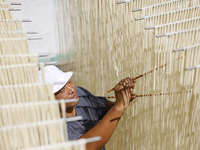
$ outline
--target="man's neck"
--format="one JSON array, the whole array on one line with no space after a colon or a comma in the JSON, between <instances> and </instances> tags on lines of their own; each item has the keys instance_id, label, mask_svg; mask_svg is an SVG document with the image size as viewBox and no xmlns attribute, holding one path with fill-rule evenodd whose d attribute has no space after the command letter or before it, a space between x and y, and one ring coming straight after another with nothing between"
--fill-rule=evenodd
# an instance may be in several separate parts
<instances>
[{"instance_id":1,"label":"man's neck","mask_svg":"<svg viewBox=\"0 0 200 150\"><path fill-rule=\"evenodd\" d=\"M67 107L66 110L66 114L65 114L67 118L70 117L76 116L76 112L75 107ZM63 118L62 112L61 115Z\"/></svg>"},{"instance_id":2,"label":"man's neck","mask_svg":"<svg viewBox=\"0 0 200 150\"><path fill-rule=\"evenodd\" d=\"M76 116L76 112L75 107L69 107L71 108L67 108L66 112L66 116L69 117L71 117Z\"/></svg>"}]
</instances>

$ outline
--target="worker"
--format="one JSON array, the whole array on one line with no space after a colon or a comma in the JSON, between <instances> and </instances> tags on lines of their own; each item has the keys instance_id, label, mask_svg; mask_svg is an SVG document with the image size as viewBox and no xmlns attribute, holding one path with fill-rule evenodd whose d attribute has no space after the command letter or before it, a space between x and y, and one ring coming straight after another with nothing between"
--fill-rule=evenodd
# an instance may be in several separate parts
<instances>
[{"instance_id":1,"label":"worker","mask_svg":"<svg viewBox=\"0 0 200 150\"><path fill-rule=\"evenodd\" d=\"M89 150L100 150L98 149L105 150L105 145L108 141L112 135L118 123L124 112L129 105L131 101L135 99L135 95L131 93L131 89L134 89L135 83L136 81L132 78L126 78L120 81L114 88L116 100L115 102L108 101L105 97L97 97L92 94L87 90L81 87L75 86L74 82L71 79L73 72L64 72L58 69L56 66L51 65L44 67L44 74L45 82L53 85L53 91L57 100L64 99L78 99L78 102L66 103L66 117L81 116L83 117L83 120L70 122L67 123L68 139L73 140L84 138L89 138L98 136L102 137L100 141L86 144L86 149ZM42 71L40 71L40 77L42 81ZM62 118L62 112L61 115Z\"/></svg>"}]
</instances>

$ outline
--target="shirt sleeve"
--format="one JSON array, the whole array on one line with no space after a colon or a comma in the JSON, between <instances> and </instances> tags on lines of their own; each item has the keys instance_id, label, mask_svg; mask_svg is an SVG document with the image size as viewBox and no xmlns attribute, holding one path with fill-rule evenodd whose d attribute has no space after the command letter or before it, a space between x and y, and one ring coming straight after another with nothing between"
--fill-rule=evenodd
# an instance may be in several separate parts
<instances>
[{"instance_id":1,"label":"shirt sleeve","mask_svg":"<svg viewBox=\"0 0 200 150\"><path fill-rule=\"evenodd\" d=\"M75 140L79 138L83 133L84 135L85 130L84 129L84 125L83 127L79 121L73 121L71 122L67 122L67 128L68 136L68 140Z\"/></svg>"},{"instance_id":2,"label":"shirt sleeve","mask_svg":"<svg viewBox=\"0 0 200 150\"><path fill-rule=\"evenodd\" d=\"M97 99L97 103L102 103L98 106L102 107L97 110L97 111L99 119L100 120L104 117L107 112L106 109L107 104L108 100L104 97L96 97Z\"/></svg>"},{"instance_id":3,"label":"shirt sleeve","mask_svg":"<svg viewBox=\"0 0 200 150\"><path fill-rule=\"evenodd\" d=\"M107 114L106 109L108 101L105 97L95 96L87 90L81 87L77 87L77 93L79 97L80 101L77 106L79 108L85 109L84 110L84 112L90 112L89 115L87 115L90 119L94 120L95 118L94 116L99 117L95 120L100 120L105 116L106 112ZM91 111L95 111L95 113L93 112Z\"/></svg>"}]
</instances>

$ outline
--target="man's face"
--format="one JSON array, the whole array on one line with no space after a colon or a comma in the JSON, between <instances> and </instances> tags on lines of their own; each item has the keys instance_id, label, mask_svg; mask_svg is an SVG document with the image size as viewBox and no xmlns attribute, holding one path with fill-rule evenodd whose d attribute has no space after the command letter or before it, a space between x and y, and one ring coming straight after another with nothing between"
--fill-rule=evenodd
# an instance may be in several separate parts
<instances>
[{"instance_id":1,"label":"man's face","mask_svg":"<svg viewBox=\"0 0 200 150\"><path fill-rule=\"evenodd\" d=\"M76 89L75 85L70 78L69 80L62 89L55 93L55 97L57 100L62 99L78 99L78 102L68 103L66 103L66 107L73 107L78 104L79 100L79 98L78 98Z\"/></svg>"}]
</instances>

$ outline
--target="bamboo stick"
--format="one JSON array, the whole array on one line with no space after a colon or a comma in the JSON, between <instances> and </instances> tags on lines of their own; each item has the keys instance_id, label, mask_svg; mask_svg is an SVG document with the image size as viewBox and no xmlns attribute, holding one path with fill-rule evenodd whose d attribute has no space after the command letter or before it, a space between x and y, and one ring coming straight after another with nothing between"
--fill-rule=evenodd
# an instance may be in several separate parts
<instances>
[{"instance_id":1,"label":"bamboo stick","mask_svg":"<svg viewBox=\"0 0 200 150\"><path fill-rule=\"evenodd\" d=\"M160 93L150 94L136 95L134 96L136 97L140 97L153 96L166 95L170 95L184 93L189 93L192 91L186 91L184 92L176 92L164 93ZM106 98L117 98L114 96L109 96Z\"/></svg>"},{"instance_id":2,"label":"bamboo stick","mask_svg":"<svg viewBox=\"0 0 200 150\"><path fill-rule=\"evenodd\" d=\"M134 78L134 80L136 80L142 77L155 71L156 70L163 68L163 67L168 65L169 64L171 63L167 63L163 65L161 65L161 66L156 68L149 71ZM106 92L109 93L114 90L115 87L111 89ZM183 57L180 57L176 59L174 60L178 60L182 58Z\"/></svg>"}]
</instances>

